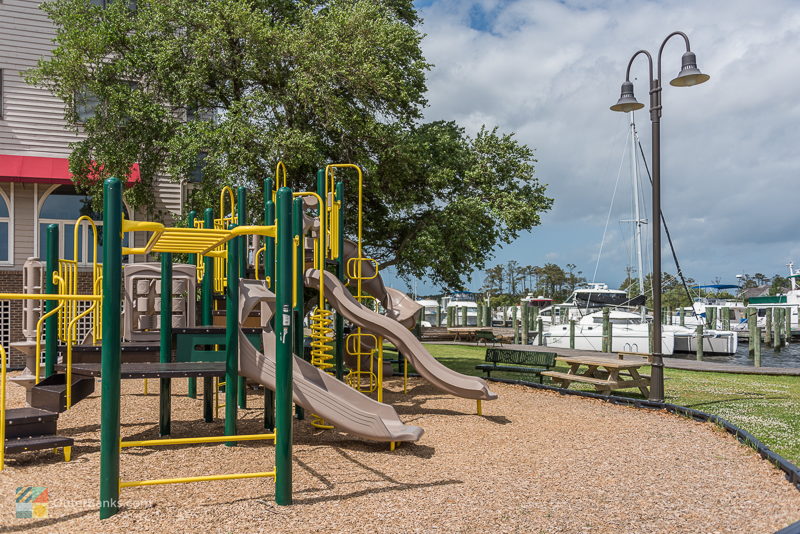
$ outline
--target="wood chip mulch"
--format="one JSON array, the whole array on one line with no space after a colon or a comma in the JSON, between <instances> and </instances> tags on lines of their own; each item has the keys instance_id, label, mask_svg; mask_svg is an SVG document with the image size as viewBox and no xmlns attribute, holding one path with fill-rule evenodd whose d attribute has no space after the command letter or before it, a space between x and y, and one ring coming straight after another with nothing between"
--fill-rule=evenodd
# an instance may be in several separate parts
<instances>
[{"instance_id":1,"label":"wood chip mulch","mask_svg":"<svg viewBox=\"0 0 800 534\"><path fill-rule=\"evenodd\" d=\"M772 466L719 428L672 415L509 385L491 384L501 398L484 404L484 417L475 416L475 402L441 394L420 380L412 380L409 395L402 395L398 379L390 379L384 401L394 405L404 422L422 426L426 432L420 442L389 451L387 444L361 441L335 431L316 431L305 421L296 422L294 441L294 507L277 507L273 500L273 482L267 478L122 489L120 514L101 522L98 517L100 389L59 418L60 432L76 439L72 462L66 463L50 450L9 456L0 483L0 531L9 532L325 532L548 532L588 533L721 532L771 533L800 519L800 493ZM236 447L201 445L123 450L121 473L124 480L272 470L274 451L269 442L248 442ZM142 395L142 381L123 381L122 435L126 439L155 439L158 431L158 381L150 380L150 396ZM173 437L222 435L223 422L202 423L202 401L185 398L186 380L175 380L173 388ZM14 493L17 486L47 486L50 500L47 519L14 519ZM262 433L259 391L250 392L248 410L240 410L239 433ZM9 406L23 406L23 388L9 386Z\"/></svg>"}]
</instances>

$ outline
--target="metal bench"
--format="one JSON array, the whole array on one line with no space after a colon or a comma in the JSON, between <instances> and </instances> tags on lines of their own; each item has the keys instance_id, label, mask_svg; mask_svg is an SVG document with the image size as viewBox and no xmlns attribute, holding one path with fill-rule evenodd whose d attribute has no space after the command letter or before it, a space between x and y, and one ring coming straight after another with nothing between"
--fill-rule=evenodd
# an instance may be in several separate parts
<instances>
[{"instance_id":1,"label":"metal bench","mask_svg":"<svg viewBox=\"0 0 800 534\"><path fill-rule=\"evenodd\" d=\"M494 335L493 331L487 330L480 330L475 332L476 341L476 345L478 345L482 342L486 345L490 342L495 346L498 342L502 347L502 340Z\"/></svg>"},{"instance_id":2,"label":"metal bench","mask_svg":"<svg viewBox=\"0 0 800 534\"><path fill-rule=\"evenodd\" d=\"M506 372L512 372L538 375L541 384L543 381L542 373L551 369L555 366L556 357L556 353L550 352L528 351L509 349L488 348L486 352L485 361L490 363L476 365L476 369L485 371L487 377L491 377L491 372L499 371ZM498 365L500 364L511 364L509 365Z\"/></svg>"}]
</instances>

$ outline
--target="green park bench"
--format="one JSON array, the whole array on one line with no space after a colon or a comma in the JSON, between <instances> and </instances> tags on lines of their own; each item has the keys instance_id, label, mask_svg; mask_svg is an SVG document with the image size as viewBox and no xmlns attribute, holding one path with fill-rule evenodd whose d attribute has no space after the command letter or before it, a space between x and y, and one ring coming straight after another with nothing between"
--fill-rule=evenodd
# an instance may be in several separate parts
<instances>
[{"instance_id":1,"label":"green park bench","mask_svg":"<svg viewBox=\"0 0 800 534\"><path fill-rule=\"evenodd\" d=\"M556 353L551 352L529 351L506 349L489 348L486 350L485 361L488 363L476 365L476 369L485 371L487 377L490 377L492 372L500 371L505 372L512 372L538 375L540 383L543 383L543 378L541 373L549 370L555 367L556 359Z\"/></svg>"},{"instance_id":2,"label":"green park bench","mask_svg":"<svg viewBox=\"0 0 800 534\"><path fill-rule=\"evenodd\" d=\"M502 340L494 335L493 331L479 330L475 332L476 341L476 345L478 345L482 342L486 345L491 342L493 346L499 342L502 347Z\"/></svg>"}]
</instances>

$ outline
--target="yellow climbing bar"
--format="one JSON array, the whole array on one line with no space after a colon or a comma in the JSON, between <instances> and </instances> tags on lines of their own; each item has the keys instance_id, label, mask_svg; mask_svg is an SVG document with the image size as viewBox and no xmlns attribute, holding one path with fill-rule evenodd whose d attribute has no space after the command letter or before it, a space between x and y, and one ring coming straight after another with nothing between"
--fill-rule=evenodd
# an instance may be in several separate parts
<instances>
[{"instance_id":1,"label":"yellow climbing bar","mask_svg":"<svg viewBox=\"0 0 800 534\"><path fill-rule=\"evenodd\" d=\"M257 478L276 478L275 470L269 472L214 475L190 477L136 481L124 482L120 481L119 488L133 487L137 487L170 484L185 483L240 479Z\"/></svg>"},{"instance_id":2,"label":"yellow climbing bar","mask_svg":"<svg viewBox=\"0 0 800 534\"><path fill-rule=\"evenodd\" d=\"M244 441L269 440L275 441L276 433L267 433L265 434L256 434L225 436L218 436L164 439L120 441L120 448L131 447L143 447L192 444L221 443Z\"/></svg>"},{"instance_id":3,"label":"yellow climbing bar","mask_svg":"<svg viewBox=\"0 0 800 534\"><path fill-rule=\"evenodd\" d=\"M216 257L226 257L226 250L214 250L235 237L245 235L259 235L276 238L276 226L240 226L230 229L182 228L168 228L159 223L151 222L123 220L123 232L153 232L145 247L134 248L124 247L123 254L148 254L153 252L190 253Z\"/></svg>"}]
</instances>

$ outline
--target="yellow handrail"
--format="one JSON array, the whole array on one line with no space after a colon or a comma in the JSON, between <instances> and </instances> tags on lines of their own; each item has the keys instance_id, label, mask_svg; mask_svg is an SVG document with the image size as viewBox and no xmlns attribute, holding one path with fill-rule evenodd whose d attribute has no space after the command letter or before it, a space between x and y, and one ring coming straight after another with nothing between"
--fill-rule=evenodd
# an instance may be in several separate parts
<instances>
[{"instance_id":1,"label":"yellow handrail","mask_svg":"<svg viewBox=\"0 0 800 534\"><path fill-rule=\"evenodd\" d=\"M260 280L259 275L260 270L260 266L259 257L266 252L266 244L256 251L254 255L254 260L255 276L256 280ZM269 280L268 283L269 285Z\"/></svg>"},{"instance_id":2,"label":"yellow handrail","mask_svg":"<svg viewBox=\"0 0 800 534\"><path fill-rule=\"evenodd\" d=\"M70 409L72 404L72 392L71 388L72 382L72 357L73 345L77 340L77 322L82 318L86 316L94 310L97 306L99 302L95 301L84 311L71 320L67 328L66 353L65 363L66 373L66 410ZM72 335L74 331L74 338Z\"/></svg>"}]
</instances>

